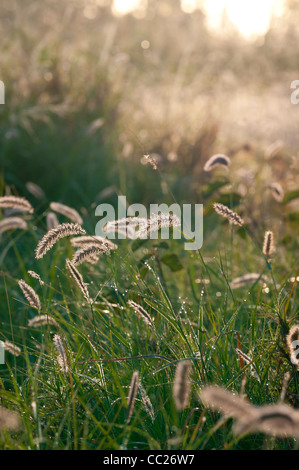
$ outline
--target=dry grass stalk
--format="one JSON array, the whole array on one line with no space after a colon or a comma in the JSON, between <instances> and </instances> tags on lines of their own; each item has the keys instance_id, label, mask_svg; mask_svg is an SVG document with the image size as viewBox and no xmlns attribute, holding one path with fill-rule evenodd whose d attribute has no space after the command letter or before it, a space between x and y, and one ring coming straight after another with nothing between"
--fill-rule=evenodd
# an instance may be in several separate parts
<instances>
[{"instance_id":1,"label":"dry grass stalk","mask_svg":"<svg viewBox=\"0 0 299 470\"><path fill-rule=\"evenodd\" d=\"M44 236L39 242L35 251L36 258L38 259L43 257L47 251L51 249L59 239L72 235L86 234L85 230L78 224L65 223L67 224L61 224L47 232Z\"/></svg>"},{"instance_id":2,"label":"dry grass stalk","mask_svg":"<svg viewBox=\"0 0 299 470\"><path fill-rule=\"evenodd\" d=\"M58 363L62 371L65 373L69 372L70 368L70 366L67 349L61 336L57 334L55 334L53 338L54 345L58 353L57 360Z\"/></svg>"},{"instance_id":3,"label":"dry grass stalk","mask_svg":"<svg viewBox=\"0 0 299 470\"><path fill-rule=\"evenodd\" d=\"M131 419L133 412L138 388L139 378L139 374L136 370L133 374L130 386L129 394L127 399L128 405L128 412L127 423L129 423Z\"/></svg>"},{"instance_id":4,"label":"dry grass stalk","mask_svg":"<svg viewBox=\"0 0 299 470\"><path fill-rule=\"evenodd\" d=\"M42 287L44 285L44 281L41 279L39 274L34 271L30 270L28 271L27 271L29 275L33 278L37 279L39 282Z\"/></svg>"},{"instance_id":5,"label":"dry grass stalk","mask_svg":"<svg viewBox=\"0 0 299 470\"><path fill-rule=\"evenodd\" d=\"M24 280L20 280L19 279L18 284L22 291L25 297L28 301L31 307L38 309L36 310L41 310L41 305L39 297L31 286L29 286Z\"/></svg>"},{"instance_id":6,"label":"dry grass stalk","mask_svg":"<svg viewBox=\"0 0 299 470\"><path fill-rule=\"evenodd\" d=\"M203 169L207 172L212 171L215 167L219 166L223 166L226 168L228 168L231 162L229 158L226 155L222 154L216 154L209 158L205 164Z\"/></svg>"},{"instance_id":7,"label":"dry grass stalk","mask_svg":"<svg viewBox=\"0 0 299 470\"><path fill-rule=\"evenodd\" d=\"M227 391L219 387L212 386L208 386L203 388L200 394L201 400L210 408L221 411L225 416L235 418L236 422L233 429L234 433L238 436L248 433L263 433L278 437L285 437L290 436L294 437L299 435L299 411L296 410L285 404L274 404L258 407L251 405L246 399L235 394Z\"/></svg>"},{"instance_id":8,"label":"dry grass stalk","mask_svg":"<svg viewBox=\"0 0 299 470\"><path fill-rule=\"evenodd\" d=\"M19 417L16 413L6 409L2 407L0 407L0 430L4 430L15 431L19 428L20 424L20 420Z\"/></svg>"},{"instance_id":9,"label":"dry grass stalk","mask_svg":"<svg viewBox=\"0 0 299 470\"><path fill-rule=\"evenodd\" d=\"M175 373L175 377L173 387L173 396L177 410L181 410L185 409L188 405L190 397L191 389L190 377L191 363L190 361L182 361L177 364Z\"/></svg>"},{"instance_id":10,"label":"dry grass stalk","mask_svg":"<svg viewBox=\"0 0 299 470\"><path fill-rule=\"evenodd\" d=\"M59 225L59 222L57 217L55 213L53 212L49 212L46 217L47 226L47 230L49 231L55 228Z\"/></svg>"},{"instance_id":11,"label":"dry grass stalk","mask_svg":"<svg viewBox=\"0 0 299 470\"><path fill-rule=\"evenodd\" d=\"M144 322L152 327L153 327L153 323L152 319L148 313L142 306L131 300L129 300L128 303L128 305L130 305L138 315Z\"/></svg>"},{"instance_id":12,"label":"dry grass stalk","mask_svg":"<svg viewBox=\"0 0 299 470\"><path fill-rule=\"evenodd\" d=\"M299 343L299 324L296 324L291 327L287 336L286 335L286 340L290 355L291 362L296 366L297 370L299 370L299 357L298 359L299 351L299 347L298 349Z\"/></svg>"},{"instance_id":13,"label":"dry grass stalk","mask_svg":"<svg viewBox=\"0 0 299 470\"><path fill-rule=\"evenodd\" d=\"M28 321L28 327L33 327L33 328L46 325L52 325L58 328L58 324L57 324L56 320L48 315L38 315Z\"/></svg>"},{"instance_id":14,"label":"dry grass stalk","mask_svg":"<svg viewBox=\"0 0 299 470\"><path fill-rule=\"evenodd\" d=\"M9 208L16 209L27 212L32 213L34 212L34 210L30 203L24 198L23 197L9 196L2 196L4 197L0 197L0 207L3 208Z\"/></svg>"},{"instance_id":15,"label":"dry grass stalk","mask_svg":"<svg viewBox=\"0 0 299 470\"><path fill-rule=\"evenodd\" d=\"M219 214L228 219L230 223L235 225L242 226L244 225L244 220L236 213L231 210L226 206L222 204L218 203L214 203L213 206L215 211Z\"/></svg>"},{"instance_id":16,"label":"dry grass stalk","mask_svg":"<svg viewBox=\"0 0 299 470\"><path fill-rule=\"evenodd\" d=\"M27 224L25 220L19 217L9 217L0 221L0 234L6 231L16 229L23 229L23 230L27 229Z\"/></svg>"},{"instance_id":17,"label":"dry grass stalk","mask_svg":"<svg viewBox=\"0 0 299 470\"><path fill-rule=\"evenodd\" d=\"M21 349L17 346L10 342L6 340L7 341L0 341L2 347L11 354L17 357L18 356L21 354Z\"/></svg>"},{"instance_id":18,"label":"dry grass stalk","mask_svg":"<svg viewBox=\"0 0 299 470\"><path fill-rule=\"evenodd\" d=\"M268 260L272 254L274 250L274 236L272 231L266 231L264 237L263 249L263 253Z\"/></svg>"},{"instance_id":19,"label":"dry grass stalk","mask_svg":"<svg viewBox=\"0 0 299 470\"><path fill-rule=\"evenodd\" d=\"M79 214L76 210L66 205L59 203L55 202L51 202L50 205L50 209L54 211L63 215L71 220L75 223L82 225L83 221L83 220Z\"/></svg>"},{"instance_id":20,"label":"dry grass stalk","mask_svg":"<svg viewBox=\"0 0 299 470\"><path fill-rule=\"evenodd\" d=\"M66 265L75 281L83 294L84 298L89 302L91 302L91 301L87 287L83 280L82 276L71 261L68 259L66 259Z\"/></svg>"},{"instance_id":21,"label":"dry grass stalk","mask_svg":"<svg viewBox=\"0 0 299 470\"><path fill-rule=\"evenodd\" d=\"M106 247L98 245L86 245L88 246L84 246L75 252L75 253L72 260L73 265L79 265L86 261L92 262L95 261L95 256L110 252L110 250Z\"/></svg>"}]
</instances>

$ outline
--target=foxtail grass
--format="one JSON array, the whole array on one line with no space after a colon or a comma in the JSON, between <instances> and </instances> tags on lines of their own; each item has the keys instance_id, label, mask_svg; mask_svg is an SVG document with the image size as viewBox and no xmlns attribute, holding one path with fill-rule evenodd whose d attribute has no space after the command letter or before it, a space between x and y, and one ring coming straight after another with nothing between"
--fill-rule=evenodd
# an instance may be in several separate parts
<instances>
[{"instance_id":1,"label":"foxtail grass","mask_svg":"<svg viewBox=\"0 0 299 470\"><path fill-rule=\"evenodd\" d=\"M30 286L23 280L19 280L18 283L25 297L28 301L31 307L38 309L36 310L41 310L41 303L39 297L36 293L34 289Z\"/></svg>"},{"instance_id":2,"label":"foxtail grass","mask_svg":"<svg viewBox=\"0 0 299 470\"><path fill-rule=\"evenodd\" d=\"M133 412L136 398L138 389L139 379L139 372L135 371L132 376L129 392L127 400L128 406L128 410L127 423L129 423L131 419Z\"/></svg>"},{"instance_id":3,"label":"foxtail grass","mask_svg":"<svg viewBox=\"0 0 299 470\"><path fill-rule=\"evenodd\" d=\"M235 225L242 226L244 225L244 220L235 212L230 209L226 206L220 203L214 203L213 205L215 212L229 220L230 223Z\"/></svg>"},{"instance_id":4,"label":"foxtail grass","mask_svg":"<svg viewBox=\"0 0 299 470\"><path fill-rule=\"evenodd\" d=\"M207 160L204 166L204 171L208 172L212 171L215 168L219 166L222 166L226 168L226 170L229 166L231 162L229 157L223 154L215 154Z\"/></svg>"},{"instance_id":5,"label":"foxtail grass","mask_svg":"<svg viewBox=\"0 0 299 470\"><path fill-rule=\"evenodd\" d=\"M56 243L60 239L68 236L75 235L86 234L85 230L78 224L64 223L66 224L61 224L47 232L44 236L39 242L35 251L35 257L38 259L42 258Z\"/></svg>"},{"instance_id":6,"label":"foxtail grass","mask_svg":"<svg viewBox=\"0 0 299 470\"><path fill-rule=\"evenodd\" d=\"M82 225L83 221L82 217L79 214L76 210L66 205L56 202L51 202L50 205L50 209L55 212L59 213L70 219L71 221L80 225Z\"/></svg>"},{"instance_id":7,"label":"foxtail grass","mask_svg":"<svg viewBox=\"0 0 299 470\"><path fill-rule=\"evenodd\" d=\"M26 212L32 213L35 211L34 210L31 204L26 199L22 197L12 196L3 196L1 197L0 198L0 208L10 208L15 209Z\"/></svg>"},{"instance_id":8,"label":"foxtail grass","mask_svg":"<svg viewBox=\"0 0 299 470\"><path fill-rule=\"evenodd\" d=\"M183 410L188 406L190 398L191 388L190 375L191 365L191 361L182 361L177 364L175 373L175 377L173 387L173 396L177 410Z\"/></svg>"},{"instance_id":9,"label":"foxtail grass","mask_svg":"<svg viewBox=\"0 0 299 470\"><path fill-rule=\"evenodd\" d=\"M0 234L4 232L9 230L20 229L26 230L27 228L27 224L25 220L20 217L8 217L0 221Z\"/></svg>"},{"instance_id":10,"label":"foxtail grass","mask_svg":"<svg viewBox=\"0 0 299 470\"><path fill-rule=\"evenodd\" d=\"M18 357L21 353L21 348L10 342L6 340L4 341L0 341L1 344L4 349L4 350L8 352L14 356Z\"/></svg>"}]
</instances>

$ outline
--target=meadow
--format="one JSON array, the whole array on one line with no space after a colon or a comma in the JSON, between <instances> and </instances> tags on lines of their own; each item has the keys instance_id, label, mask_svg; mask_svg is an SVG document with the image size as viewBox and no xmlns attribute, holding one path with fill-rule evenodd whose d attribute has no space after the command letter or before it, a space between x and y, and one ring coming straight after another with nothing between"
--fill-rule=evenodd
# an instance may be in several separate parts
<instances>
[{"instance_id":1,"label":"meadow","mask_svg":"<svg viewBox=\"0 0 299 470\"><path fill-rule=\"evenodd\" d=\"M203 12L183 13L178 1L149 1L146 15L143 10L120 18L112 15L109 1L57 0L2 0L0 9L1 53L1 79L5 84L5 105L0 105L0 340L5 352L5 363L0 365L0 450L27 450L291 450L299 448L299 363L293 341L299 341L298 300L299 190L298 119L299 105L290 104L290 82L299 78L297 49L299 34L296 22L297 2L287 1L284 15L274 20L265 38L247 42L230 24L223 23L223 31L213 33L206 27ZM95 237L96 207L103 202L117 207L117 197L124 194L129 204L203 204L203 246L197 250L184 250L184 240L173 239L174 228L170 228L170 239L119 239L104 242Z\"/></svg>"}]
</instances>

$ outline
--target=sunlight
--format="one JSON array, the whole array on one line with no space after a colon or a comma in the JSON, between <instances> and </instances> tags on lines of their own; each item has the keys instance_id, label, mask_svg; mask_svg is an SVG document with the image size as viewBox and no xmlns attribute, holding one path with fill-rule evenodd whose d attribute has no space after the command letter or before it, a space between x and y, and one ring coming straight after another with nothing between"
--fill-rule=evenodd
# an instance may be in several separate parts
<instances>
[{"instance_id":1,"label":"sunlight","mask_svg":"<svg viewBox=\"0 0 299 470\"><path fill-rule=\"evenodd\" d=\"M117 14L122 15L129 13L133 11L137 8L143 3L145 3L141 0L114 0L113 3L113 12Z\"/></svg>"},{"instance_id":2,"label":"sunlight","mask_svg":"<svg viewBox=\"0 0 299 470\"><path fill-rule=\"evenodd\" d=\"M181 0L182 10L187 13L192 13L198 6L202 5L206 15L208 26L214 29L220 28L222 24L224 15L234 24L242 35L248 38L253 36L262 35L268 31L272 14L281 15L283 11L283 6L284 0L221 0ZM146 3L144 0L114 0L113 6L113 10L116 14L121 15L134 11L136 8L145 7Z\"/></svg>"},{"instance_id":3,"label":"sunlight","mask_svg":"<svg viewBox=\"0 0 299 470\"><path fill-rule=\"evenodd\" d=\"M221 26L224 12L230 21L234 24L243 36L247 37L265 34L268 31L272 14L278 15L282 13L283 1L281 0L252 0L248 1L232 0L205 0L204 6L208 19L209 26L216 28Z\"/></svg>"}]
</instances>

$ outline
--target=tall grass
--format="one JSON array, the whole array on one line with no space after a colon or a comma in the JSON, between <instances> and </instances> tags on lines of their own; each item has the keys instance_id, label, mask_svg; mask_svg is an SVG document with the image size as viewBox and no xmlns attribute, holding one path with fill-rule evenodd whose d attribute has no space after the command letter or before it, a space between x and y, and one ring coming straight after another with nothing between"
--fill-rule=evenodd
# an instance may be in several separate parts
<instances>
[{"instance_id":1,"label":"tall grass","mask_svg":"<svg viewBox=\"0 0 299 470\"><path fill-rule=\"evenodd\" d=\"M220 130L225 108L212 105L225 80L233 76L233 89L254 79L259 90L283 60L289 73L294 70L293 51L277 49L278 26L274 24L263 44L248 44L232 35L223 37L221 54L215 56L220 39L208 33L200 11L193 16L182 15L175 2L163 2L170 8L167 22L158 2L150 2L150 17L140 21L132 16L114 19L108 7L96 7L96 17L84 10L88 5L78 1L67 4L53 0L43 2L44 15L41 19L39 2L3 1L7 23L0 23L7 40L2 69L7 87L7 106L1 109L1 165L0 196L28 199L27 212L18 207L1 207L0 270L0 339L5 349L5 364L0 364L0 449L188 449L297 449L292 432L272 437L254 422L251 435L245 426L239 436L232 416L202 400L207 384L218 387L251 402L254 418L265 405L275 404L281 412L298 408L298 373L289 339L297 328L298 300L298 171L295 150L250 136L250 143L226 140ZM127 195L129 203L204 203L204 242L201 250L184 251L183 240L117 240L104 249L103 241L94 237L95 207L100 202L115 203L117 194ZM71 227L69 216L83 222L77 230L83 237L61 236L61 227ZM147 52L140 45L145 38L152 44ZM222 155L220 165L211 164L214 155ZM198 30L201 34L202 48L196 49ZM232 75L225 74L229 57ZM12 57L21 68L10 68ZM145 165L149 156L156 165ZM204 99L212 85L211 99ZM229 216L242 223L230 224Z\"/></svg>"}]
</instances>

